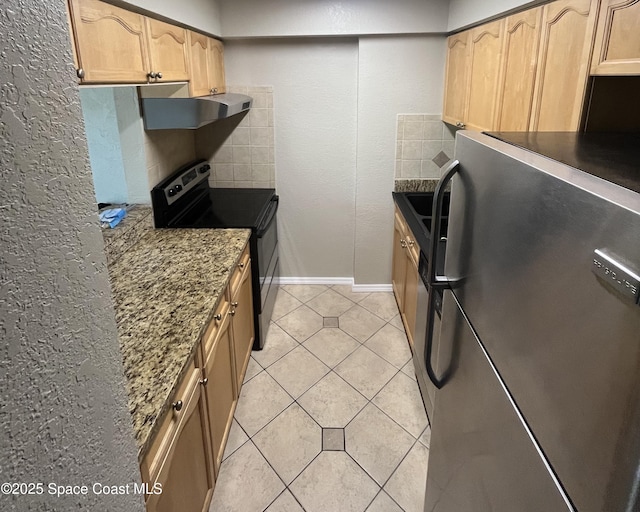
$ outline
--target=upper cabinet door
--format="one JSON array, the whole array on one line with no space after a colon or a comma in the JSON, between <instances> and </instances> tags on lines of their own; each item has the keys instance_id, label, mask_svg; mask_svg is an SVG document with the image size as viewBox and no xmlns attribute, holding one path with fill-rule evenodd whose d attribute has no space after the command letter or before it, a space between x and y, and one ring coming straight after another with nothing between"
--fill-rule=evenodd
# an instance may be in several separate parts
<instances>
[{"instance_id":1,"label":"upper cabinet door","mask_svg":"<svg viewBox=\"0 0 640 512\"><path fill-rule=\"evenodd\" d=\"M75 31L76 48L79 67L84 71L82 83L138 83L146 81L149 68L143 16L96 0L70 0L71 16Z\"/></svg>"},{"instance_id":2,"label":"upper cabinet door","mask_svg":"<svg viewBox=\"0 0 640 512\"><path fill-rule=\"evenodd\" d=\"M154 19L146 18L150 58L150 69L155 73L161 73L160 81L184 81L188 80L187 36L185 29Z\"/></svg>"},{"instance_id":3,"label":"upper cabinet door","mask_svg":"<svg viewBox=\"0 0 640 512\"><path fill-rule=\"evenodd\" d=\"M467 128L479 130L494 130L498 98L498 88L503 39L504 19L482 25L472 30L470 34L470 53L469 90L465 116Z\"/></svg>"},{"instance_id":4,"label":"upper cabinet door","mask_svg":"<svg viewBox=\"0 0 640 512\"><path fill-rule=\"evenodd\" d=\"M191 96L202 96L210 94L209 80L210 70L209 43L210 39L206 36L192 31L188 31L189 60L190 64L190 80L189 87Z\"/></svg>"},{"instance_id":5,"label":"upper cabinet door","mask_svg":"<svg viewBox=\"0 0 640 512\"><path fill-rule=\"evenodd\" d=\"M559 0L543 6L542 29L532 115L530 130L535 131L578 131L580 126L588 74L588 69L596 21L598 0Z\"/></svg>"},{"instance_id":6,"label":"upper cabinet door","mask_svg":"<svg viewBox=\"0 0 640 512\"><path fill-rule=\"evenodd\" d=\"M595 75L640 75L640 2L636 0L603 0L600 9L598 20L591 72Z\"/></svg>"},{"instance_id":7,"label":"upper cabinet door","mask_svg":"<svg viewBox=\"0 0 640 512\"><path fill-rule=\"evenodd\" d=\"M221 41L214 39L210 39L209 44L210 51L209 56L210 60L209 67L210 70L209 83L210 88L214 94L226 92L224 61L224 49L223 44Z\"/></svg>"},{"instance_id":8,"label":"upper cabinet door","mask_svg":"<svg viewBox=\"0 0 640 512\"><path fill-rule=\"evenodd\" d=\"M450 36L447 40L447 58L445 74L445 89L443 115L443 121L447 122L454 125L461 125L465 118L465 106L467 94L468 82L468 69L470 32L466 31Z\"/></svg>"},{"instance_id":9,"label":"upper cabinet door","mask_svg":"<svg viewBox=\"0 0 640 512\"><path fill-rule=\"evenodd\" d=\"M502 64L500 79L498 110L495 129L501 131L527 131L530 124L532 103L542 12L542 6L515 14L506 18Z\"/></svg>"}]
</instances>

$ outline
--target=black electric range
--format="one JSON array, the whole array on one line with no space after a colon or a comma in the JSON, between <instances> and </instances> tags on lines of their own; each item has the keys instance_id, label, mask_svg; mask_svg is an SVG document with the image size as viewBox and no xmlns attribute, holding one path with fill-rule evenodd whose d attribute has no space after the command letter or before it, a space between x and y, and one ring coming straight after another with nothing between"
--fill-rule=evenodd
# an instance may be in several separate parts
<instances>
[{"instance_id":1,"label":"black electric range","mask_svg":"<svg viewBox=\"0 0 640 512\"><path fill-rule=\"evenodd\" d=\"M279 199L274 189L253 189L211 188L208 183L210 172L210 165L202 159L182 167L153 188L151 192L155 228L247 228L252 230L249 243L251 260L255 337L253 350L259 350L263 348L277 293L277 277L279 277L279 265L277 227L277 212Z\"/></svg>"}]
</instances>

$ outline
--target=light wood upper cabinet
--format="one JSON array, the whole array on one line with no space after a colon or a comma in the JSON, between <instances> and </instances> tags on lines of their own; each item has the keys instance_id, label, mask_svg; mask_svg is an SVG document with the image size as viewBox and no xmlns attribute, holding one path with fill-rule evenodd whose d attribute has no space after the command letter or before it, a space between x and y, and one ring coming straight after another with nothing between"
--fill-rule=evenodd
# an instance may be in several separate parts
<instances>
[{"instance_id":1,"label":"light wood upper cabinet","mask_svg":"<svg viewBox=\"0 0 640 512\"><path fill-rule=\"evenodd\" d=\"M185 81L189 79L187 47L187 35L185 29L154 19L146 18L147 40L148 40L150 61L150 69L155 73L161 73L160 81Z\"/></svg>"},{"instance_id":2,"label":"light wood upper cabinet","mask_svg":"<svg viewBox=\"0 0 640 512\"><path fill-rule=\"evenodd\" d=\"M502 65L498 95L498 108L495 129L501 131L526 131L530 125L532 101L536 68L542 10L542 6L515 14L506 18L505 26Z\"/></svg>"},{"instance_id":3,"label":"light wood upper cabinet","mask_svg":"<svg viewBox=\"0 0 640 512\"><path fill-rule=\"evenodd\" d=\"M221 93L226 92L225 79L223 45L221 41L209 37L189 30L188 36L189 42L190 72L190 96L196 96Z\"/></svg>"},{"instance_id":4,"label":"light wood upper cabinet","mask_svg":"<svg viewBox=\"0 0 640 512\"><path fill-rule=\"evenodd\" d=\"M466 31L450 36L447 40L447 57L445 75L445 90L443 112L443 120L454 125L458 125L462 124L465 118L465 109L466 103L469 71L469 48L470 32Z\"/></svg>"},{"instance_id":5,"label":"light wood upper cabinet","mask_svg":"<svg viewBox=\"0 0 640 512\"><path fill-rule=\"evenodd\" d=\"M210 38L202 34L191 31L188 31L188 40L190 71L190 80L189 87L191 96L201 96L210 94L209 80L210 70L209 45Z\"/></svg>"},{"instance_id":6,"label":"light wood upper cabinet","mask_svg":"<svg viewBox=\"0 0 640 512\"><path fill-rule=\"evenodd\" d=\"M542 27L530 131L579 131L584 101L597 11L598 0L559 0L543 6Z\"/></svg>"},{"instance_id":7,"label":"light wood upper cabinet","mask_svg":"<svg viewBox=\"0 0 640 512\"><path fill-rule=\"evenodd\" d=\"M640 0L602 0L598 19L591 71L595 75L640 75Z\"/></svg>"},{"instance_id":8,"label":"light wood upper cabinet","mask_svg":"<svg viewBox=\"0 0 640 512\"><path fill-rule=\"evenodd\" d=\"M81 83L134 83L190 81L190 92L192 96L198 96L225 92L224 51L222 41L152 18L126 10L98 0L68 0L70 26L74 44L74 58Z\"/></svg>"},{"instance_id":9,"label":"light wood upper cabinet","mask_svg":"<svg viewBox=\"0 0 640 512\"><path fill-rule=\"evenodd\" d=\"M97 0L70 0L70 14L74 30L77 60L82 76L83 83L138 83L146 81L149 70L149 64L143 16Z\"/></svg>"},{"instance_id":10,"label":"light wood upper cabinet","mask_svg":"<svg viewBox=\"0 0 640 512\"><path fill-rule=\"evenodd\" d=\"M496 115L498 95L497 97L503 40L504 20L498 20L473 29L470 34L469 50L470 54L469 60L470 66L465 119L464 123L469 129L482 130L493 130Z\"/></svg>"},{"instance_id":11,"label":"light wood upper cabinet","mask_svg":"<svg viewBox=\"0 0 640 512\"><path fill-rule=\"evenodd\" d=\"M220 41L215 39L211 39L210 64L211 75L210 78L210 86L213 90L214 94L226 92L225 72L224 65L224 50L223 43Z\"/></svg>"}]
</instances>

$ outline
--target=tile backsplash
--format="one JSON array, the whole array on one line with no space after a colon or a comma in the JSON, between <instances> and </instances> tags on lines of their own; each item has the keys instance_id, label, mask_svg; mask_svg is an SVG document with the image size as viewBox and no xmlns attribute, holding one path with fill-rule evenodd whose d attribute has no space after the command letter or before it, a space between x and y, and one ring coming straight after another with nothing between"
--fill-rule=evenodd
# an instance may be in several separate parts
<instances>
[{"instance_id":1,"label":"tile backsplash","mask_svg":"<svg viewBox=\"0 0 640 512\"><path fill-rule=\"evenodd\" d=\"M181 166L196 159L195 142L195 132L192 130L153 130L151 131L144 131L145 150L148 181L151 188L157 184Z\"/></svg>"},{"instance_id":2,"label":"tile backsplash","mask_svg":"<svg viewBox=\"0 0 640 512\"><path fill-rule=\"evenodd\" d=\"M395 179L439 179L446 165L453 156L454 148L455 129L442 122L440 115L424 114L398 114L397 121Z\"/></svg>"},{"instance_id":3,"label":"tile backsplash","mask_svg":"<svg viewBox=\"0 0 640 512\"><path fill-rule=\"evenodd\" d=\"M237 120L228 119L229 123L216 123L200 129L196 135L196 152L199 158L206 158L211 162L212 168L210 183L212 187L249 188L275 188L274 126L273 91L272 86L251 87L227 86L228 92L247 94L253 98L253 105L250 111Z\"/></svg>"}]
</instances>

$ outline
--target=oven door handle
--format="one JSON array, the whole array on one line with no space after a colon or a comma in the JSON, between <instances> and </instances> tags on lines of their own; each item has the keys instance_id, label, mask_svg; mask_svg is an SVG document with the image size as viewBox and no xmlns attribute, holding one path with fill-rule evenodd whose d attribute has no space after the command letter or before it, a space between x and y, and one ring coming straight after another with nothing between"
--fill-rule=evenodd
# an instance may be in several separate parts
<instances>
[{"instance_id":1,"label":"oven door handle","mask_svg":"<svg viewBox=\"0 0 640 512\"><path fill-rule=\"evenodd\" d=\"M263 220L257 230L257 237L262 238L271 225L274 220L275 220L277 211L279 204L279 196L275 195L271 200L266 214Z\"/></svg>"},{"instance_id":2,"label":"oven door handle","mask_svg":"<svg viewBox=\"0 0 640 512\"><path fill-rule=\"evenodd\" d=\"M454 160L450 164L439 182L434 193L432 216L427 278L429 289L427 312L427 335L425 351L425 365L429 379L437 389L441 389L447 381L447 375L440 378L436 375L431 362L433 347L433 327L436 311L436 300L435 295L438 291L449 287L449 281L446 277L437 275L438 261L438 250L441 233L442 208L444 195L447 184L458 171L460 165L458 160Z\"/></svg>"}]
</instances>

